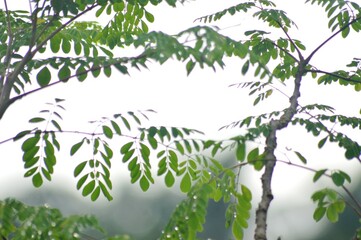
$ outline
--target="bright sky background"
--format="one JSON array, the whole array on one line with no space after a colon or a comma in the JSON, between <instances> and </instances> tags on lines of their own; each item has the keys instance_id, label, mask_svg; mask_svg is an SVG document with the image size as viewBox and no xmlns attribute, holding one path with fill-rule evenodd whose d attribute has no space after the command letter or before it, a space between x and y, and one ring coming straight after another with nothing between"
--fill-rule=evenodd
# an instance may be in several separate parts
<instances>
[{"instance_id":1,"label":"bright sky background","mask_svg":"<svg viewBox=\"0 0 361 240\"><path fill-rule=\"evenodd\" d=\"M60 85L28 97L12 105L0 123L0 141L13 136L18 132L25 129L27 121L43 108L45 103L57 97L66 99L65 106L67 110L63 129L75 130L90 120L95 120L100 117L130 110L155 109L158 113L151 116L151 124L181 126L199 129L212 138L222 138L238 133L238 129L218 132L220 127L250 115L284 109L289 100L276 91L270 99L255 108L252 104L254 98L249 98L247 89L232 88L227 86L233 83L252 80L252 74L241 76L242 61L235 59L227 59L225 69L214 72L210 69L197 69L187 78L184 63L170 61L163 65L153 64L149 65L149 70L131 70L131 77L120 75L114 70L111 78L100 77L94 80L89 78L83 84L74 79L67 84ZM295 161L293 152L287 152L286 147L299 151L311 162L311 166L331 166L347 171L353 169L359 171L359 164L355 161L346 161L342 151L338 151L336 145L327 144L321 151L317 151L317 142L322 138L313 138L302 130L291 128L279 134L279 157L285 161L288 157ZM291 37L301 40L309 53L330 35L325 14L321 8L304 4L303 0L284 1L274 0L276 4L287 12L289 17L297 23L298 27L290 32ZM181 5L175 9L165 6L148 9L155 15L155 23L149 28L172 34L198 24L194 19L201 16L210 14L236 4L241 1L220 1L198 0ZM312 174L300 169L278 164L274 177L273 184L275 199L272 203L270 213L278 209L285 209L286 202L291 208L306 205L313 206L309 197L314 190L312 183ZM303 80L301 104L320 103L331 105L341 114L357 116L360 108L360 94L353 91L352 87L326 86L318 86L312 78ZM0 146L1 158L0 167L0 198L15 194L19 185L31 186L31 179L23 179L23 169L21 152L17 144L7 143ZM355 57L360 57L360 44L356 40L356 34L352 33L348 40L335 39L319 52L311 63L323 70L341 69ZM292 232L314 229L319 226L312 221L312 209L305 213L302 208L302 215L307 218L307 222L303 222L304 229L299 226L292 226L295 215L270 216L276 220L269 223L270 239L275 239L281 233L287 234L286 223ZM241 40L245 30L259 29L263 27L243 13L232 17L225 17L223 21L215 24L224 29L221 33ZM69 182L69 188L73 188L72 169L63 169L74 165L75 160L65 157L65 163L60 161L56 167L57 174L53 182ZM260 193L259 174L244 172L255 196L255 208ZM20 6L27 6L27 0L8 1L10 10ZM292 89L276 84L285 93L290 94ZM69 148L64 147L65 156ZM294 210L291 214L301 214ZM70 139L69 146L75 142ZM13 180L18 184L14 188ZM358 181L355 173L354 182ZM252 236L254 230L249 230ZM0 7L4 9L2 1ZM55 184L48 185L55 188Z\"/></svg>"}]
</instances>

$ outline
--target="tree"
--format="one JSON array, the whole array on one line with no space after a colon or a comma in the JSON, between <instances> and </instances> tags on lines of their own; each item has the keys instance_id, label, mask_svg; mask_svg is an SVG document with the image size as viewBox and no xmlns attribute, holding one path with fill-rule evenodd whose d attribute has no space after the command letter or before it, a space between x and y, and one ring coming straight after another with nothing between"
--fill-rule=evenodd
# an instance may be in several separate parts
<instances>
[{"instance_id":1,"label":"tree","mask_svg":"<svg viewBox=\"0 0 361 240\"><path fill-rule=\"evenodd\" d=\"M355 2L340 0L308 0L305 4L320 5L327 14L330 36L306 55L306 46L291 35L297 25L274 2L266 0L246 1L196 20L206 25L192 27L174 35L149 30L148 24L154 21L154 15L147 10L149 5L157 6L162 0L74 0L60 1L38 0L29 2L29 11L10 11L5 0L5 9L0 12L2 32L6 33L1 37L0 118L4 115L9 107L15 102L37 92L74 79L84 81L91 75L97 78L101 73L110 78L114 69L125 75L130 68L145 69L149 61L163 63L171 59L184 62L188 75L197 67L224 68L224 57L243 58L242 75L252 71L257 80L237 84L237 86L250 89L249 95L255 95L254 106L269 98L275 91L274 83L279 82L293 88L292 94L286 97L286 108L235 121L223 128L243 128L239 135L223 140L209 140L199 131L190 128L157 126L143 127L150 111L118 113L94 122L94 132L66 131L62 127L63 98L57 98L29 122L34 124L34 128L21 131L15 136L2 142L24 139L21 146L26 177L31 177L34 187L40 187L45 180L51 181L56 163L56 157L62 143L58 141L58 135L72 133L80 138L70 149L71 157L80 151L90 151L90 159L80 159L73 176L78 179L77 188L86 197L90 197L94 202L101 195L112 201L112 183L110 178L112 159L116 152L120 151L123 162L127 164L132 183L138 183L144 192L154 183L152 167L156 166L157 175L164 177L165 186L173 187L176 178L180 178L180 190L188 195L175 210L161 238L182 239L194 239L204 223L209 199L229 203L226 212L226 226L231 228L234 238L242 240L252 208L252 190L240 182L240 169L262 171L262 197L255 210L256 222L254 238L258 240L267 239L268 212L273 196L271 184L276 163L285 163L314 173L313 178L314 183L323 177L331 179L333 185L315 192L311 197L316 206L313 218L318 221L325 217L335 223L348 204L361 217L361 203L351 194L347 184L351 182L351 176L343 170L323 168L317 169L310 167L304 152L291 150L300 161L300 165L290 158L284 161L277 153L278 133L292 125L303 128L315 137L320 138L317 145L321 150L327 142L339 147L345 154L345 159L361 162L360 155L361 148L353 134L346 134L345 127L360 128L361 118L339 114L334 107L318 103L300 105L301 85L305 79L316 79L319 85L340 83L340 87L354 87L355 91L361 90L361 60L356 55L344 69L327 71L311 64L311 60L328 44L338 36L347 38L352 31L358 33L361 29L361 7ZM266 24L260 30L251 28L244 33L245 39L239 40L220 34L217 27L206 26L221 21L224 16L243 15L252 17ZM79 21L80 17L93 10L98 18L105 14L113 16L111 20L105 27L94 21ZM232 151L238 162L232 166L225 166L218 158L219 152ZM117 56L115 49L133 47L141 53L132 57ZM0 232L5 238L14 231L15 224ZM113 147L111 141L117 138L125 139L121 147ZM6 214L2 214L2 224L12 224ZM176 7L176 0L165 0L168 5ZM361 230L356 230L354 238L361 239ZM39 87L33 89L28 86L35 81ZM42 54L53 53L52 57L41 58ZM249 149L249 143L263 143ZM32 79L31 73L36 73L36 79ZM342 190L348 197L340 194Z\"/></svg>"}]
</instances>

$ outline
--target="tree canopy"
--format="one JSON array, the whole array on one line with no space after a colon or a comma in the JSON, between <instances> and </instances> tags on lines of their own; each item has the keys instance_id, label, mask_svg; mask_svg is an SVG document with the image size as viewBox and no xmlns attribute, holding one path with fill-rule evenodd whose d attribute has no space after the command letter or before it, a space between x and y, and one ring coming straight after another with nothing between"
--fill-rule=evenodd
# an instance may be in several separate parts
<instances>
[{"instance_id":1,"label":"tree canopy","mask_svg":"<svg viewBox=\"0 0 361 240\"><path fill-rule=\"evenodd\" d=\"M316 97L312 103L301 104L301 94L315 90L300 88L304 81L313 81L320 85L338 84L337 88L350 87L357 91L361 91L361 57L356 55L344 66L330 70L313 63L323 48L339 36L346 40L352 34L358 34L361 29L361 8L358 3L344 0L307 0L305 4L318 6L324 10L330 35L312 48L293 36L297 30L297 23L272 0L240 1L237 5L194 19L199 24L175 34L152 30L151 24L157 17L150 11L163 4L172 7L193 2L170 0L28 0L28 10L13 10L8 8L8 2L4 0L4 8L0 12L1 30L4 34L0 38L0 120L15 102L59 84L67 84L71 81L83 82L95 78L111 78L116 74L128 75L131 70L144 71L150 63L163 64L170 60L182 62L188 76L197 68L209 68L220 71L225 67L225 58L241 59L240 74L247 76L233 87L246 88L255 108L278 92L285 95L283 102L266 112L231 122L220 129L239 129L238 135L224 139L210 139L201 131L183 126L150 126L146 123L153 110L135 110L113 114L91 122L94 131L67 130L63 128L64 98L57 96L29 121L31 128L21 130L10 138L2 140L2 144L12 141L21 142L22 159L24 164L24 176L31 179L34 187L41 187L45 181L51 181L64 144L58 137L64 134L72 134L74 138L69 151L71 157L78 160L73 172L78 192L94 201L102 196L111 202L113 185L111 177L113 161L121 160L129 172L130 181L146 192L155 182L155 176L163 178L166 187L174 187L178 179L180 189L188 197L178 205L161 234L160 239L195 239L198 232L202 232L209 200L226 202L225 225L230 228L235 239L242 239L248 227L251 213L255 212L254 240L267 239L268 212L273 199L272 182L278 163L312 172L312 182L317 182L322 178L331 179L327 187L317 190L310 197L315 204L314 222L325 218L335 223L348 205L361 218L361 204L348 188L353 176L341 169L313 168L309 162L318 160L306 155L307 149L288 150L284 157L278 149L279 140L284 137L280 132L290 128L305 129L316 141L321 152L328 143L344 152L344 160L360 162L361 147L355 132L361 128L361 120L357 115L347 116L334 107L323 104ZM51 236L58 239L80 238L79 228L86 227L101 229L93 218L81 217L65 218L56 210L27 207L15 200L9 199L0 203L0 234L5 238L23 239ZM239 39L223 34L218 24L226 17L246 16L262 23L259 29L249 26ZM243 171L261 172L261 196L257 206L252 206L255 189L241 181ZM97 20L90 21L81 17L90 13L111 19L104 24ZM236 161L231 165L224 163L219 155L224 152L231 152ZM291 90L289 95L274 85L282 84ZM33 220L40 223L35 230L25 223ZM48 216L55 219L45 225L43 219ZM80 152L87 152L88 158L78 158ZM355 230L355 239L361 238L361 230ZM348 99L342 106L352 105ZM135 55L128 55L127 48ZM128 236L118 236L122 240Z\"/></svg>"}]
</instances>

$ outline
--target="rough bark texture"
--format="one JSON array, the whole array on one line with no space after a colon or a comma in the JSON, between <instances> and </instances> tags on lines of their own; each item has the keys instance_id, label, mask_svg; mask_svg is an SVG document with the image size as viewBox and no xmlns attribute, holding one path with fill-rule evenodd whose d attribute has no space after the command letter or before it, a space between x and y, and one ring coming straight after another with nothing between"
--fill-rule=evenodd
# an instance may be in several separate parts
<instances>
[{"instance_id":1,"label":"rough bark texture","mask_svg":"<svg viewBox=\"0 0 361 240\"><path fill-rule=\"evenodd\" d=\"M258 207L256 211L256 226L254 238L257 240L267 240L267 220L268 210L273 197L271 185L273 172L276 165L276 161L275 150L277 146L277 132L282 129L286 127L291 121L293 117L296 112L298 104L298 99L300 96L300 89L302 77L304 70L305 63L301 60L299 63L299 67L298 72L296 76L295 81L294 91L290 99L290 105L285 111L283 115L279 119L270 121L270 132L266 139L265 156L265 169L263 174L261 178L262 182L262 195L261 200Z\"/></svg>"}]
</instances>

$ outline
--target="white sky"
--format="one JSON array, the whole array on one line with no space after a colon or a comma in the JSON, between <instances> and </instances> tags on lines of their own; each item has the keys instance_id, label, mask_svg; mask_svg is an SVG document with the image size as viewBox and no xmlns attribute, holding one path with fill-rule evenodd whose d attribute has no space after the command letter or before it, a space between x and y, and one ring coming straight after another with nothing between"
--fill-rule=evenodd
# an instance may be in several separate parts
<instances>
[{"instance_id":1,"label":"white sky","mask_svg":"<svg viewBox=\"0 0 361 240\"><path fill-rule=\"evenodd\" d=\"M235 59L226 59L226 68L215 73L210 69L201 70L197 67L190 76L186 77L185 63L170 61L163 65L151 64L149 70L131 70L131 77L123 76L113 71L111 78L100 77L94 80L90 79L83 83L79 83L74 79L70 82L36 94L16 103L9 109L0 125L0 141L14 135L25 128L27 120L37 114L47 102L57 97L66 99L65 106L67 110L63 129L75 130L89 120L95 120L102 116L108 116L114 113L131 110L154 109L159 113L151 116L152 124L182 126L203 130L210 138L221 138L237 133L237 129L230 132L219 132L218 128L233 121L239 120L249 115L283 109L288 101L284 96L276 92L269 100L256 108L252 106L253 98L248 98L248 90L227 87L233 83L252 79L252 74L245 77L241 75L242 61ZM313 166L328 165L345 170L359 170L359 164L344 159L343 151L338 151L336 145L327 144L321 151L317 151L317 143L320 138L312 138L310 134L292 128L279 134L279 147L281 159L288 160L283 153L287 153L287 157L294 159L293 153L285 151L286 147L299 151L305 155ZM283 8L299 27L289 32L292 37L301 40L309 52L331 34L327 27L326 15L321 8L304 5L304 0L284 1L275 1L279 8ZM309 196L314 190L311 174L295 168L278 164L273 183L275 198L271 206L271 213L277 209L284 209L284 204L288 203L291 207L307 205L313 207ZM155 22L150 29L159 30L172 34L197 24L192 21L198 17L210 14L236 4L241 1L218 1L196 0L174 9L163 6L161 10L150 8L155 17ZM317 86L314 80L310 78L303 81L301 104L318 102L334 106L339 113L357 116L360 106L360 94L353 91L352 87L325 86ZM360 46L356 39L356 34L352 34L348 40L335 39L317 54L311 63L324 70L332 70L342 68L355 57L360 57ZM22 179L23 171L19 146L11 143L0 145L1 158L0 167L0 197L3 198L16 193L16 188L8 189L9 179L15 179L20 185L31 186L31 179ZM255 21L243 14L225 18L223 22L215 23L222 28L238 25L221 32L241 40L244 30L260 29ZM294 216L270 216L277 220L269 223L270 239L275 239L281 233L288 234L284 224L292 225ZM71 179L73 170L65 169L69 164L74 166L74 161L66 157L66 163L59 162L56 168L59 177L54 182L63 182L64 178ZM257 203L260 190L259 181L259 174L245 173L254 187L252 188ZM312 221L312 209L305 216L309 224L304 223L305 230L320 227ZM27 7L27 0L9 1L9 8L14 9L21 1ZM305 231L299 226L289 227L290 231ZM282 88L288 94L291 88ZM69 148L63 147L66 155ZM69 141L69 146L75 142ZM253 235L253 229L248 231ZM55 188L55 184L48 185ZM74 188L72 184L68 188Z\"/></svg>"}]
</instances>

